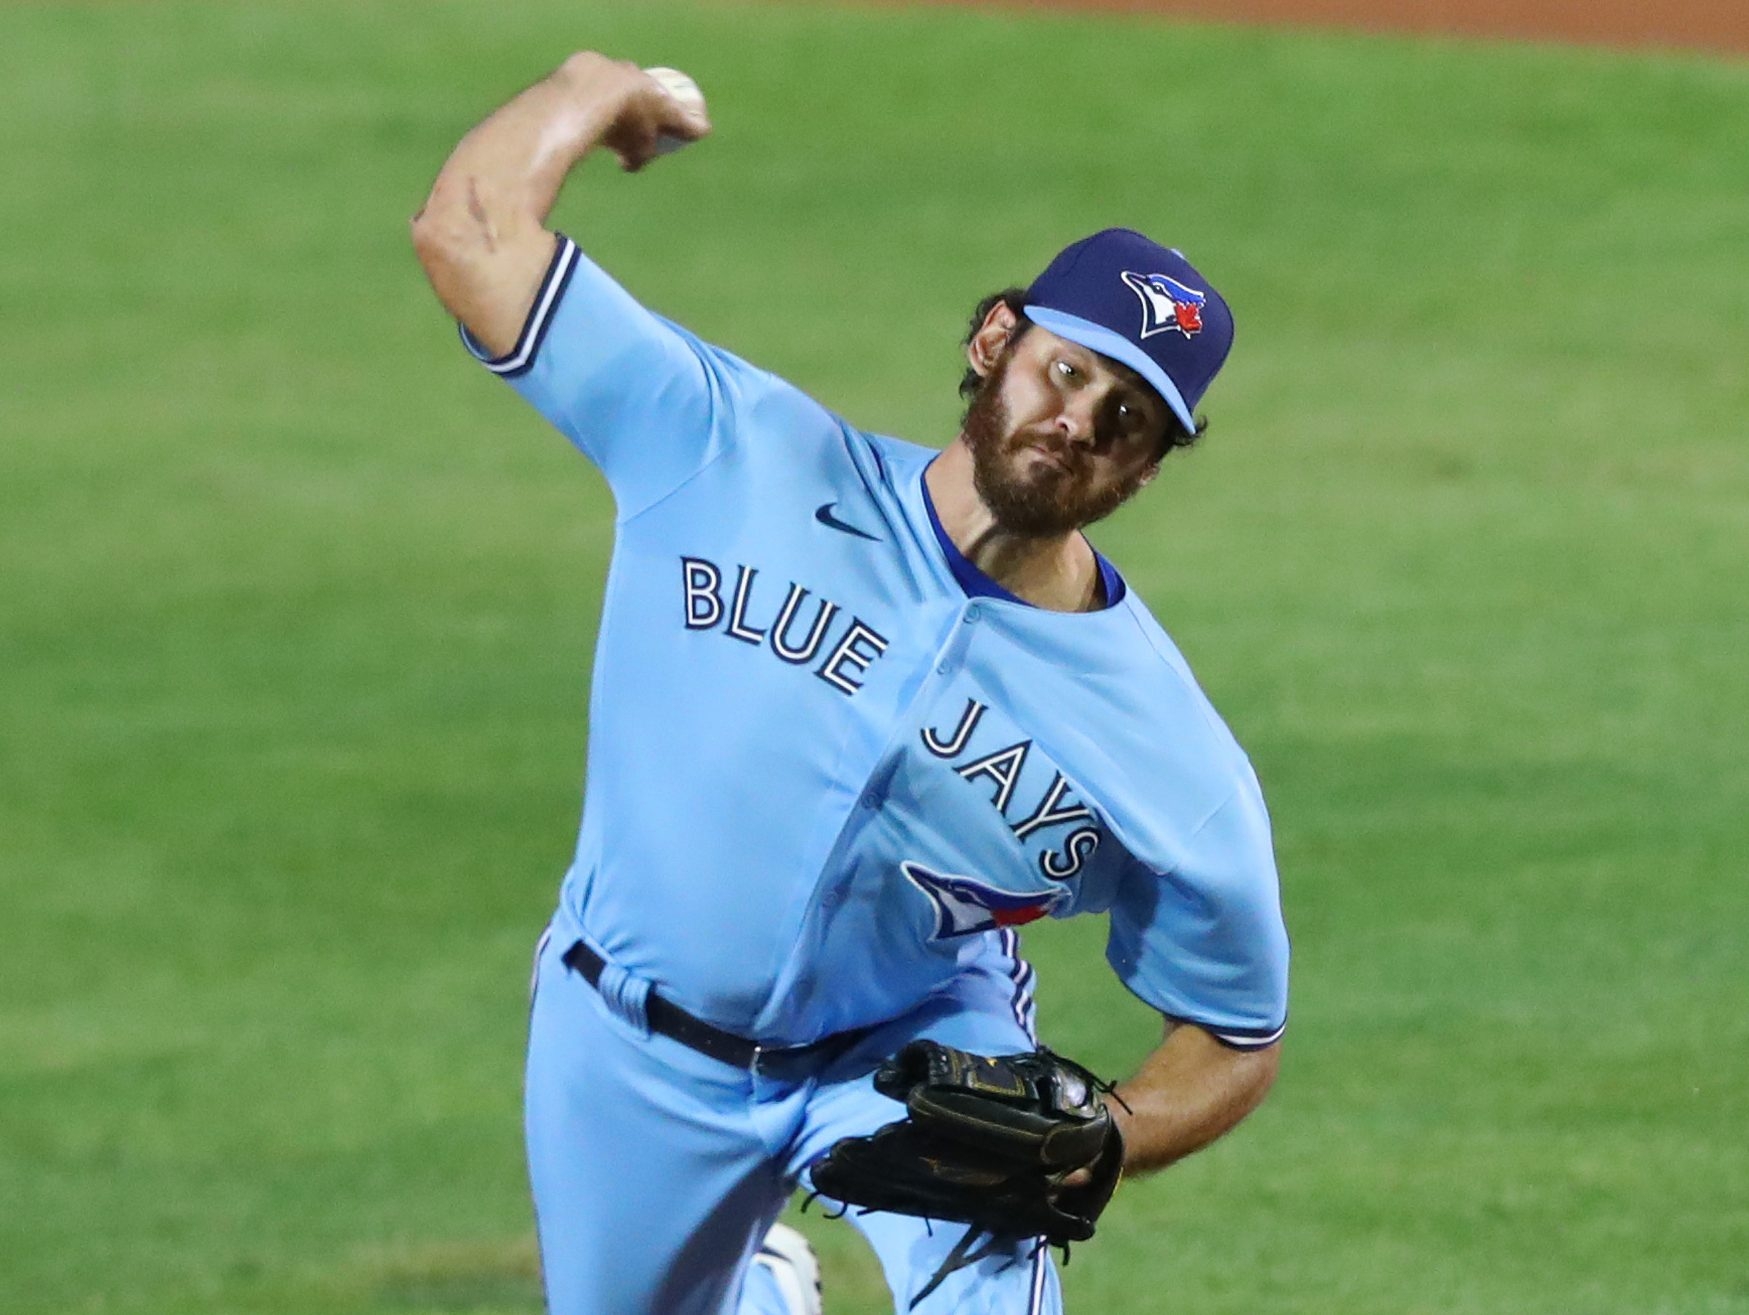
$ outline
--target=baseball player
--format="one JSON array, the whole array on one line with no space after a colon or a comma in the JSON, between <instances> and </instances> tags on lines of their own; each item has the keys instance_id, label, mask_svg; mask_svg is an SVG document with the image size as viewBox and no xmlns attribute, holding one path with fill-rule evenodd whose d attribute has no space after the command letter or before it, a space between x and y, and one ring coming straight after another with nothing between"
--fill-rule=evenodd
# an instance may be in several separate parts
<instances>
[{"instance_id":1,"label":"baseball player","mask_svg":"<svg viewBox=\"0 0 1749 1315\"><path fill-rule=\"evenodd\" d=\"M537 958L526 1087L527 1143L548 1305L555 1315L789 1315L820 1310L810 1256L776 1217L822 1156L904 1113L870 1079L878 1065L921 1037L993 1057L1036 1050L1031 981L1014 928L1044 914L1109 913L1109 966L1162 1016L1164 1039L1107 1105L1126 1175L1165 1166L1225 1133L1259 1103L1273 1080L1285 1014L1287 950L1266 815L1254 773L1163 630L1080 530L1138 492L1200 428L1194 410L1232 343L1228 306L1184 256L1129 230L1105 230L1066 248L1031 285L986 302L966 343L970 403L961 433L941 452L857 429L790 385L643 307L545 219L573 165L600 146L634 172L669 144L703 138L709 121L637 67L585 52L506 104L459 142L412 227L417 255L468 346L603 471L618 510L592 685L587 793L576 854ZM966 1229L881 1210L849 1216L876 1249L899 1310L1052 1313L1062 1308L1051 1252L1021 1243L954 1252Z\"/></svg>"}]
</instances>

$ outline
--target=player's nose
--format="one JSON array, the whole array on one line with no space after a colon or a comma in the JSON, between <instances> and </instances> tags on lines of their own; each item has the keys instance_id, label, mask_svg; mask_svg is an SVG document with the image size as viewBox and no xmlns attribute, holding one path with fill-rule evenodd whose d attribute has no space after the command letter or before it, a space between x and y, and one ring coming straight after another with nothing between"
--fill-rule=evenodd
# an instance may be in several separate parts
<instances>
[{"instance_id":1,"label":"player's nose","mask_svg":"<svg viewBox=\"0 0 1749 1315\"><path fill-rule=\"evenodd\" d=\"M1057 431L1068 442L1090 444L1095 440L1099 407L1098 397L1093 396L1096 390L1085 387L1064 400L1056 422Z\"/></svg>"}]
</instances>

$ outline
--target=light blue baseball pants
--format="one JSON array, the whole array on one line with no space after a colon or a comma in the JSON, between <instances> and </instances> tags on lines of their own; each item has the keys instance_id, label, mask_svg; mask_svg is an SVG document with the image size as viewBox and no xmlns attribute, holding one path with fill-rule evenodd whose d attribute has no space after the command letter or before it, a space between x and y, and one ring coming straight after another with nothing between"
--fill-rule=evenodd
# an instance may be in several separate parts
<instances>
[{"instance_id":1,"label":"light blue baseball pants","mask_svg":"<svg viewBox=\"0 0 1749 1315\"><path fill-rule=\"evenodd\" d=\"M755 1250L812 1162L842 1136L867 1134L900 1116L900 1106L872 1090L872 1068L911 1039L924 1036L985 1054L1030 1050L1030 1002L1016 984L1030 980L1030 971L1008 953L991 953L915 1013L876 1030L819 1072L780 1080L719 1062L662 1035L653 1035L623 1006L616 1008L560 959L568 945L552 940L538 953L525 1093L527 1146L549 1315L785 1315L766 1270L750 1264ZM1043 1248L1022 1247L978 1262L950 1277L916 1309L916 1315L1061 1315L1061 1298L1054 1263ZM929 1280L965 1230L887 1213L847 1214L875 1250L900 1312Z\"/></svg>"}]
</instances>

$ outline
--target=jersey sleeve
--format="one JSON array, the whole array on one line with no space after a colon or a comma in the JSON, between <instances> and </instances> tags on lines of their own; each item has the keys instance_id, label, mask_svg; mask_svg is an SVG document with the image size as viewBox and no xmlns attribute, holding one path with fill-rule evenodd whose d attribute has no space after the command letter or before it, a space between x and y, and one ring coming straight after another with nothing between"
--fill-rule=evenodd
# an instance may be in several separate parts
<instances>
[{"instance_id":1,"label":"jersey sleeve","mask_svg":"<svg viewBox=\"0 0 1749 1315\"><path fill-rule=\"evenodd\" d=\"M470 353L506 380L601 470L615 496L620 519L628 519L674 490L732 445L744 393L767 376L643 307L564 235L558 235L553 256L515 347L493 358L464 327L461 336Z\"/></svg>"},{"instance_id":2,"label":"jersey sleeve","mask_svg":"<svg viewBox=\"0 0 1749 1315\"><path fill-rule=\"evenodd\" d=\"M1246 769L1246 780L1191 836L1175 869L1163 874L1142 868L1125 879L1111 908L1107 960L1132 992L1169 1017L1202 1026L1227 1046L1254 1050L1274 1043L1286 1029L1288 941L1280 910L1278 883L1267 814L1254 776Z\"/></svg>"}]
</instances>

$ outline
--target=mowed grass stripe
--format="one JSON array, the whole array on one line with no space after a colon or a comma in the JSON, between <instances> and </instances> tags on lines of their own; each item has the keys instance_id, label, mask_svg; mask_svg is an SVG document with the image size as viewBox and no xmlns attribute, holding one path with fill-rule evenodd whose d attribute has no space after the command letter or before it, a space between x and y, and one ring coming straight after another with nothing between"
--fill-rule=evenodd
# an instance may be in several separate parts
<instances>
[{"instance_id":1,"label":"mowed grass stripe","mask_svg":"<svg viewBox=\"0 0 1749 1315\"><path fill-rule=\"evenodd\" d=\"M575 828L590 650L611 512L598 477L461 354L411 260L404 229L448 147L472 122L578 45L688 69L710 94L717 138L633 181L590 163L557 218L647 302L800 383L864 425L935 442L953 432L960 321L980 294L1033 273L1061 242L1109 222L1144 226L1192 251L1237 305L1241 338L1205 443L1096 536L1170 626L1259 765L1275 814L1297 961L1288 1064L1276 1097L1236 1138L1154 1181L1134 1184L1064 1275L1072 1309L1112 1311L1741 1314L1749 1078L1741 980L1746 618L1739 577L1749 551L1744 170L1749 72L1699 58L1290 34L1077 17L688 4L352 5L17 5L5 9L0 268L0 926L0 1308L44 1312L532 1312L537 1306L518 1118L523 972ZM1097 964L1103 928L1088 922L1033 933L1048 1039L1114 1073L1145 1053L1155 1025ZM889 1309L878 1275L849 1230L810 1219L838 1315Z\"/></svg>"}]
</instances>

